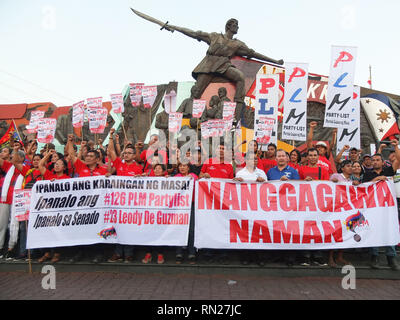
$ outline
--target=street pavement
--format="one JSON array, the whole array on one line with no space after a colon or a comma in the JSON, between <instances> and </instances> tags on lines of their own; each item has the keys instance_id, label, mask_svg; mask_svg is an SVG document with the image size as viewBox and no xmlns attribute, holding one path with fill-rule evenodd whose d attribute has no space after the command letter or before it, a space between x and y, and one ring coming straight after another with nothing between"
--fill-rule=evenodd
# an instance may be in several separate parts
<instances>
[{"instance_id":1,"label":"street pavement","mask_svg":"<svg viewBox=\"0 0 400 320\"><path fill-rule=\"evenodd\" d=\"M342 277L276 277L255 275L205 274L147 274L100 272L59 272L55 269L55 289L43 289L42 282L50 284L43 279L49 275L38 272L0 272L0 300L167 300L171 301L194 300L236 301L243 300L387 300L400 299L400 280L356 279L355 288L346 290L342 288Z\"/></svg>"}]
</instances>

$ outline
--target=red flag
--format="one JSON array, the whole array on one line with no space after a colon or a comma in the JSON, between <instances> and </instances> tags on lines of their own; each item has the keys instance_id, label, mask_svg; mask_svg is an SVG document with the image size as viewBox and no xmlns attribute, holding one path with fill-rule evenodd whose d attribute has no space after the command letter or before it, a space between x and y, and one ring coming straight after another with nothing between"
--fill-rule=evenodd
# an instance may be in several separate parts
<instances>
[{"instance_id":1,"label":"red flag","mask_svg":"<svg viewBox=\"0 0 400 320\"><path fill-rule=\"evenodd\" d=\"M7 147L11 147L10 142L12 136L14 138L14 141L17 140L18 140L18 135L14 122L12 122L9 127L7 131L0 140L0 148Z\"/></svg>"}]
</instances>

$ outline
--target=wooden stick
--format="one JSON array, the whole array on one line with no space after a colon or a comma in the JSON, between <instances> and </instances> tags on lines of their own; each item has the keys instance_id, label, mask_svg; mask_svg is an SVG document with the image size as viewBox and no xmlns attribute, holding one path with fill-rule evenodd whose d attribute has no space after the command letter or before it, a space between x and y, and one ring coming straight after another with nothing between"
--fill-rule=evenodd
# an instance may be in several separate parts
<instances>
[{"instance_id":1,"label":"wooden stick","mask_svg":"<svg viewBox=\"0 0 400 320\"><path fill-rule=\"evenodd\" d=\"M30 249L27 249L28 253L28 259L29 273L32 274L32 269L31 254ZM26 232L26 236L27 238L28 231L28 227L27 220L25 220Z\"/></svg>"},{"instance_id":2,"label":"wooden stick","mask_svg":"<svg viewBox=\"0 0 400 320\"><path fill-rule=\"evenodd\" d=\"M124 140L127 139L128 139L126 131L124 124L124 120L122 118L122 113L120 113L121 121L121 123L124 135Z\"/></svg>"}]
</instances>

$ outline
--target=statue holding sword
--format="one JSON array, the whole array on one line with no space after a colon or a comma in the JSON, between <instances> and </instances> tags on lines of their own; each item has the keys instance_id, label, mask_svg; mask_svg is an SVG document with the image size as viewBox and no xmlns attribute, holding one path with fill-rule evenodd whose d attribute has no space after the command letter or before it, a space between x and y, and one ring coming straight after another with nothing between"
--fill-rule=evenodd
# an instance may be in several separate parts
<instances>
[{"instance_id":1,"label":"statue holding sword","mask_svg":"<svg viewBox=\"0 0 400 320\"><path fill-rule=\"evenodd\" d=\"M237 33L239 28L237 19L229 19L225 26L225 33L209 33L201 31L194 31L190 29L176 26L165 23L151 17L131 8L134 13L142 18L157 24L161 26L161 30L165 29L172 32L177 31L187 36L206 43L209 45L206 55L193 71L192 75L196 81L194 88L194 98L199 100L204 91L214 78L219 77L235 83L236 89L234 100L237 104L235 115L236 120L239 120L244 106L245 90L245 75L231 63L230 59L236 56L245 57L249 59L254 58L259 60L276 64L283 65L284 60L275 60L254 51L246 46L244 42L233 38Z\"/></svg>"}]
</instances>

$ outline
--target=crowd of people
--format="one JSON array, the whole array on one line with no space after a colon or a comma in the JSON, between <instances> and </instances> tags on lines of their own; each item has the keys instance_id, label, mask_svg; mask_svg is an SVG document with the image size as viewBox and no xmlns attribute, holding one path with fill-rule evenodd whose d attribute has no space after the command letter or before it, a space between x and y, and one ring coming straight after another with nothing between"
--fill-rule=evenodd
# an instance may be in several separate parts
<instances>
[{"instance_id":1,"label":"crowd of people","mask_svg":"<svg viewBox=\"0 0 400 320\"><path fill-rule=\"evenodd\" d=\"M335 158L336 169L329 160L333 152L323 140L312 145L312 133L315 123L311 123L309 137L306 151L302 153L295 149L289 153L273 144L269 144L266 151L261 151L255 139L247 143L247 153L240 152L239 146L229 150L222 141L217 147L213 156L204 161L204 151L199 143L195 152L187 151L183 155L177 145L161 145L158 135L152 135L146 149L141 141L134 144L127 141L120 143L119 138L114 129L110 129L108 146L96 146L93 141L82 141L79 149L75 143L73 135L69 135L63 154L56 151L54 145L48 143L39 152L36 140L30 141L25 148L20 142L14 141L12 147L2 149L0 155L0 186L1 190L0 213L0 238L1 258L8 260L28 260L28 251L26 247L27 221L18 222L10 215L14 189L30 189L38 180L50 180L67 179L75 177L104 176L112 175L138 177L146 176L163 177L189 177L194 180L211 178L230 179L243 182L254 182L300 180L308 181L319 180L329 180L335 183L348 181L356 185L372 181L379 181L395 175L400 163L400 152L397 139L392 141L392 151L386 161L379 150L375 155L362 154L361 150L345 146ZM39 263L48 262L55 263L65 258L72 262L78 261L89 255L93 262L103 262L133 261L135 246L114 244L111 254L107 256L110 247L102 244L64 248L52 248L49 242L49 249L32 249L30 253ZM274 252L290 266L298 263L304 266L317 265L328 265L334 267L339 264L350 264L343 256L344 251L339 249L336 256L333 250L322 251L310 250L308 251L294 251ZM189 233L188 246L184 248L178 247L175 252L175 263L181 264L186 250L189 263L196 264L199 253L194 246L194 205L192 205ZM165 247L146 247L141 262L146 265L153 260L160 264L165 262ZM268 251L258 251L248 250L241 252L241 262L245 265L255 261L263 266L268 260ZM210 261L216 259L222 263L229 263L229 253L224 250L204 250L204 256ZM398 270L395 247L386 247L387 264L394 270ZM370 248L370 264L372 268L379 268L379 248ZM176 164L167 158L177 158ZM345 151L349 152L348 157L342 157Z\"/></svg>"}]
</instances>

